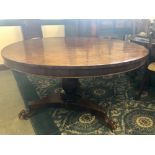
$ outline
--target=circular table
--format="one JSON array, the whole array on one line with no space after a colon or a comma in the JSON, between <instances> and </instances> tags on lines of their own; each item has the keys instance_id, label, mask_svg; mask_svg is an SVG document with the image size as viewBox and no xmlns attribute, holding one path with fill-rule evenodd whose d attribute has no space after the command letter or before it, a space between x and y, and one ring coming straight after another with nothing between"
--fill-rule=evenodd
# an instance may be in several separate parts
<instances>
[{"instance_id":1,"label":"circular table","mask_svg":"<svg viewBox=\"0 0 155 155\"><path fill-rule=\"evenodd\" d=\"M50 76L75 78L76 77L95 76L111 74L128 71L136 68L144 64L146 57L148 54L147 50L143 47L132 43L126 42L119 40L113 40L109 39L109 40L98 38L46 38L44 39L33 39L25 41L12 44L6 47L2 51L2 56L6 65L12 69L28 73L39 75L43 75Z\"/></svg>"},{"instance_id":2,"label":"circular table","mask_svg":"<svg viewBox=\"0 0 155 155\"><path fill-rule=\"evenodd\" d=\"M62 78L62 86L65 92L65 93L60 95L61 97L54 103L55 97L48 97L39 101L34 101L30 108L29 112L23 111L20 114L20 118L26 118L31 115L32 109L40 107L46 105L45 102L48 104L52 102L53 105L76 107L88 108L91 112L95 112L100 116L102 116L112 129L114 129L113 122L106 116L104 111L94 103L85 100L80 98L78 78L83 77L93 76L97 76L120 73L121 72L126 72L137 68L145 64L148 54L148 50L143 46L132 43L119 40L98 38L89 38L71 37L69 38L54 38L34 39L18 42L10 45L6 47L2 50L2 56L6 65L13 70L29 73L37 75L49 76L60 77Z\"/></svg>"},{"instance_id":3,"label":"circular table","mask_svg":"<svg viewBox=\"0 0 155 155\"><path fill-rule=\"evenodd\" d=\"M149 63L153 61L155 61L155 39L152 39L151 48L149 42L149 38L147 37L148 38L139 37L135 37L131 39L131 42L136 43L140 45L145 46L149 51Z\"/></svg>"}]
</instances>

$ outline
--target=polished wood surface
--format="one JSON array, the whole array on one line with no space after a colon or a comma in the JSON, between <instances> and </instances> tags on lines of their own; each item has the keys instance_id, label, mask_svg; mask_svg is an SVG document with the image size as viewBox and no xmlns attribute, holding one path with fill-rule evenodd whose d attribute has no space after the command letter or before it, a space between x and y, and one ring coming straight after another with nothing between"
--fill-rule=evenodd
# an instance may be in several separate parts
<instances>
[{"instance_id":1,"label":"polished wood surface","mask_svg":"<svg viewBox=\"0 0 155 155\"><path fill-rule=\"evenodd\" d=\"M55 38L33 39L24 41L12 44L6 47L2 51L2 56L6 65L12 69L28 73L51 76L64 77L70 77L93 76L102 75L115 73L122 72L134 69L144 64L148 55L148 50L144 47L136 44L123 41L119 40L108 39L96 38L82 38Z\"/></svg>"}]
</instances>

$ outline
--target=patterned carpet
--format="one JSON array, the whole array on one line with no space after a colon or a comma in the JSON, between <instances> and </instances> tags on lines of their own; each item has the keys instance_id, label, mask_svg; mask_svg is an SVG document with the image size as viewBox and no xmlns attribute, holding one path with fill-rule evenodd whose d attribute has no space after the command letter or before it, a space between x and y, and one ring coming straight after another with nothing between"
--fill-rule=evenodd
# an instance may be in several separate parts
<instances>
[{"instance_id":1,"label":"patterned carpet","mask_svg":"<svg viewBox=\"0 0 155 155\"><path fill-rule=\"evenodd\" d=\"M107 109L108 116L112 118L117 124L117 129L112 132L111 130L106 127L104 123L99 120L96 116L89 113L89 111L84 111L80 112L69 110L62 108L51 108L47 110L43 110L39 113L30 119L37 135L38 134L77 134L79 135L84 134L95 135L128 134L140 135L145 134L155 134L155 97L153 89L151 89L147 92L143 92L141 100L134 100L136 92L136 86L138 83L126 74L121 74L119 75L110 76L87 78L81 78L80 81L82 92L82 96L89 99L94 101L101 106ZM15 72L14 74L15 76L24 99L26 105L30 101L35 99L44 97L54 92L58 92L63 91L61 87L61 79L54 79L29 75L20 74Z\"/></svg>"}]
</instances>

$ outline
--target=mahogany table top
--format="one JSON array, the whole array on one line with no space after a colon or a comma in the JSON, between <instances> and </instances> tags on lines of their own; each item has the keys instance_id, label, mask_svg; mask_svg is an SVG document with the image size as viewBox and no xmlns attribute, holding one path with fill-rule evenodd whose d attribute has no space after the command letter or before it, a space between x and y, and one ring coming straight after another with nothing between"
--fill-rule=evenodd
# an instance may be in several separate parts
<instances>
[{"instance_id":1,"label":"mahogany table top","mask_svg":"<svg viewBox=\"0 0 155 155\"><path fill-rule=\"evenodd\" d=\"M144 47L137 44L119 40L112 39L94 38L77 38L54 38L32 39L19 42L9 45L2 50L2 56L4 60L5 65L9 67L14 70L32 74L49 76L64 77L75 77L94 76L110 74L128 71L139 67L144 64L147 58L148 54L148 50Z\"/></svg>"}]
</instances>

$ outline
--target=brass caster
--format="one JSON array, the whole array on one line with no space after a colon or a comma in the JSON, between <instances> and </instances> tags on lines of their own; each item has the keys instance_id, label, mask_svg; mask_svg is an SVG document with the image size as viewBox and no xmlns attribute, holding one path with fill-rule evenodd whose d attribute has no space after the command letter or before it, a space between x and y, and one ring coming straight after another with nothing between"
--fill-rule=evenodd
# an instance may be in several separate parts
<instances>
[{"instance_id":1,"label":"brass caster","mask_svg":"<svg viewBox=\"0 0 155 155\"><path fill-rule=\"evenodd\" d=\"M28 120L30 118L31 114L32 113L28 110L23 110L18 114L18 118L21 120Z\"/></svg>"},{"instance_id":2,"label":"brass caster","mask_svg":"<svg viewBox=\"0 0 155 155\"><path fill-rule=\"evenodd\" d=\"M105 121L109 127L112 131L116 130L117 128L116 122L112 121L111 119L109 120L110 119L105 119Z\"/></svg>"},{"instance_id":3,"label":"brass caster","mask_svg":"<svg viewBox=\"0 0 155 155\"><path fill-rule=\"evenodd\" d=\"M117 126L115 122L113 121L109 122L111 123L111 130L113 131L117 129Z\"/></svg>"}]
</instances>

